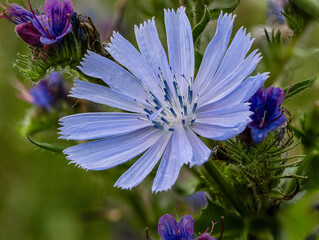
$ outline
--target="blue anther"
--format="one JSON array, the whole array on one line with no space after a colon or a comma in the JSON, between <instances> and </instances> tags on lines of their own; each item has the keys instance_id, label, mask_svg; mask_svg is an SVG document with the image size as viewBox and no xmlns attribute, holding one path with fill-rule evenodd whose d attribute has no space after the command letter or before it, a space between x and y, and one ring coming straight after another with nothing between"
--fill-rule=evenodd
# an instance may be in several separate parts
<instances>
[{"instance_id":1,"label":"blue anther","mask_svg":"<svg viewBox=\"0 0 319 240\"><path fill-rule=\"evenodd\" d=\"M187 107L188 106L184 105L184 115L187 116Z\"/></svg>"},{"instance_id":2,"label":"blue anther","mask_svg":"<svg viewBox=\"0 0 319 240\"><path fill-rule=\"evenodd\" d=\"M195 102L192 110L192 113L195 113L197 106L197 102Z\"/></svg>"},{"instance_id":3,"label":"blue anther","mask_svg":"<svg viewBox=\"0 0 319 240\"><path fill-rule=\"evenodd\" d=\"M178 97L179 101L180 107L183 108L183 105L182 96L179 95Z\"/></svg>"},{"instance_id":4,"label":"blue anther","mask_svg":"<svg viewBox=\"0 0 319 240\"><path fill-rule=\"evenodd\" d=\"M153 114L153 111L149 110L146 108L142 109L147 113L149 114Z\"/></svg>"},{"instance_id":5,"label":"blue anther","mask_svg":"<svg viewBox=\"0 0 319 240\"><path fill-rule=\"evenodd\" d=\"M190 104L192 102L193 94L193 89L192 91L191 86L188 86L188 103Z\"/></svg>"},{"instance_id":6,"label":"blue anther","mask_svg":"<svg viewBox=\"0 0 319 240\"><path fill-rule=\"evenodd\" d=\"M160 119L167 124L169 124L169 120L168 122L164 117L161 117Z\"/></svg>"},{"instance_id":7,"label":"blue anther","mask_svg":"<svg viewBox=\"0 0 319 240\"><path fill-rule=\"evenodd\" d=\"M177 116L173 108L169 108L169 109L175 118L177 117Z\"/></svg>"}]
</instances>

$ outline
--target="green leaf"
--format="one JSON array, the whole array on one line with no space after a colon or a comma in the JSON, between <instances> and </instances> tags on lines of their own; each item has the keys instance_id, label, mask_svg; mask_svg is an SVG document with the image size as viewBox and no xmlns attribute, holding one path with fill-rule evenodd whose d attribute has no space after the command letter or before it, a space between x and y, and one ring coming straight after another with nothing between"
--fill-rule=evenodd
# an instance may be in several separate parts
<instances>
[{"instance_id":1,"label":"green leaf","mask_svg":"<svg viewBox=\"0 0 319 240\"><path fill-rule=\"evenodd\" d=\"M298 6L301 10L305 12L311 16L317 18L319 17L319 1L317 0L291 0L291 2Z\"/></svg>"},{"instance_id":2,"label":"green leaf","mask_svg":"<svg viewBox=\"0 0 319 240\"><path fill-rule=\"evenodd\" d=\"M206 7L205 10L204 15L201 21L194 27L192 32L193 34L193 39L194 43L196 42L200 35L204 30L206 26L207 26L209 22L211 17L210 16L210 12Z\"/></svg>"},{"instance_id":3,"label":"green leaf","mask_svg":"<svg viewBox=\"0 0 319 240\"><path fill-rule=\"evenodd\" d=\"M317 77L316 75L315 77L314 77L310 79L299 82L293 85L290 89L288 88L284 90L284 92L286 95L285 99L283 100L285 101L290 98L304 90L309 87L316 81Z\"/></svg>"},{"instance_id":4,"label":"green leaf","mask_svg":"<svg viewBox=\"0 0 319 240\"><path fill-rule=\"evenodd\" d=\"M218 17L220 13L221 9L224 13L226 12L230 13L234 11L238 5L240 1L241 0L212 0L208 6L209 9L211 14L211 18L213 19Z\"/></svg>"},{"instance_id":5,"label":"green leaf","mask_svg":"<svg viewBox=\"0 0 319 240\"><path fill-rule=\"evenodd\" d=\"M33 144L40 148L53 152L62 154L62 152L66 147L67 149L67 147L63 145L53 144L39 142L33 139L27 134L28 135L26 135L29 141Z\"/></svg>"}]
</instances>

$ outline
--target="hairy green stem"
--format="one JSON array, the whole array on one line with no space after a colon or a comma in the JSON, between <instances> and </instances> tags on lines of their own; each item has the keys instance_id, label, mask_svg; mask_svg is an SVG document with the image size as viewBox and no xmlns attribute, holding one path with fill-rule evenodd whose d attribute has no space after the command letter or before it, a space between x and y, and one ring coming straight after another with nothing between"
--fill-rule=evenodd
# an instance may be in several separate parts
<instances>
[{"instance_id":1,"label":"hairy green stem","mask_svg":"<svg viewBox=\"0 0 319 240\"><path fill-rule=\"evenodd\" d=\"M220 190L233 206L239 214L243 217L248 216L249 212L245 205L243 205L241 201L235 196L239 196L238 195L231 185L227 183L226 179L224 178L218 169L217 169L212 160L210 160L204 164L203 172L204 176L208 182L209 184L210 182L211 186L215 186L217 184Z\"/></svg>"}]
</instances>

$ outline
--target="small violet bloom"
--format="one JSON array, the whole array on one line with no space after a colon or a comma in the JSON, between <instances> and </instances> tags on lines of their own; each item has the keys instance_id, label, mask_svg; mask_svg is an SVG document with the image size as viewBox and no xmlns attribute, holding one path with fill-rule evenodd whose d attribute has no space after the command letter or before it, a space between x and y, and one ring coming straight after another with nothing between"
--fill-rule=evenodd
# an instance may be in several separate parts
<instances>
[{"instance_id":1,"label":"small violet bloom","mask_svg":"<svg viewBox=\"0 0 319 240\"><path fill-rule=\"evenodd\" d=\"M57 102L61 100L65 100L67 97L67 92L65 88L64 83L62 76L59 72L51 72L48 78L45 78L39 81L37 85L28 90L25 89L23 85L19 82L17 83L17 87L20 92L19 97L23 100L27 102L31 103L47 111L51 111L53 109L57 107Z\"/></svg>"},{"instance_id":2,"label":"small violet bloom","mask_svg":"<svg viewBox=\"0 0 319 240\"><path fill-rule=\"evenodd\" d=\"M204 233L204 234L197 238L197 240L215 240L217 239L213 237L208 233Z\"/></svg>"},{"instance_id":3,"label":"small violet bloom","mask_svg":"<svg viewBox=\"0 0 319 240\"><path fill-rule=\"evenodd\" d=\"M193 238L194 226L194 222L193 218L189 215L185 215L180 221L179 224L172 216L168 214L164 214L159 220L158 227L158 234L161 236L162 240L190 240L195 238Z\"/></svg>"},{"instance_id":4,"label":"small violet bloom","mask_svg":"<svg viewBox=\"0 0 319 240\"><path fill-rule=\"evenodd\" d=\"M34 11L30 4L30 11L27 10L15 4L8 3L8 9L2 6L5 10L0 16L0 18L6 18L17 25L16 27L16 31L19 37L26 42L32 46L38 47L42 45L42 44L46 45L54 43L60 40L64 36L71 30L71 22L70 17L73 13L73 5L71 0L46 0L44 5L43 12L39 12L38 10Z\"/></svg>"},{"instance_id":5,"label":"small violet bloom","mask_svg":"<svg viewBox=\"0 0 319 240\"><path fill-rule=\"evenodd\" d=\"M206 193L205 191L201 191L199 192L195 192L195 193L191 195L186 198L187 203L195 210L199 210L203 208L207 205Z\"/></svg>"},{"instance_id":6,"label":"small violet bloom","mask_svg":"<svg viewBox=\"0 0 319 240\"><path fill-rule=\"evenodd\" d=\"M272 25L285 24L286 22L285 16L280 12L283 12L284 10L284 6L289 2L286 0L268 0L267 3L268 7L267 14L267 20L268 24Z\"/></svg>"},{"instance_id":7,"label":"small violet bloom","mask_svg":"<svg viewBox=\"0 0 319 240\"><path fill-rule=\"evenodd\" d=\"M251 117L253 121L247 126L251 129L251 137L255 143L259 143L265 138L266 138L269 132L274 130L283 125L286 121L286 117L283 110L280 106L283 101L284 91L280 88L275 88L271 86L264 91L264 87L260 87L258 91L253 95L249 101L251 103L250 110L255 113Z\"/></svg>"},{"instance_id":8,"label":"small violet bloom","mask_svg":"<svg viewBox=\"0 0 319 240\"><path fill-rule=\"evenodd\" d=\"M141 183L161 159L153 185L152 190L156 192L170 189L175 182L184 163L199 166L208 160L211 151L195 133L203 137L215 140L226 140L242 132L251 120L248 100L260 88L267 77L267 73L249 77L261 58L256 49L246 56L253 42L243 28L238 31L230 44L234 16L230 14L220 14L215 36L208 46L196 78L194 77L195 66L194 49L191 25L185 13L185 8L181 7L177 11L165 10L165 21L168 50L168 59L159 39L154 19L135 27L135 33L140 52L118 33L114 33L110 45L106 49L116 61L123 65L126 69L112 61L90 51L79 69L86 75L102 79L109 87L77 80L70 96L103 104L123 110L128 112L84 113L61 118L61 138L76 140L98 140L86 142L67 149L64 152L71 161L84 169L99 170L109 169L125 162L145 152L116 182L114 186L130 189Z\"/></svg>"}]
</instances>

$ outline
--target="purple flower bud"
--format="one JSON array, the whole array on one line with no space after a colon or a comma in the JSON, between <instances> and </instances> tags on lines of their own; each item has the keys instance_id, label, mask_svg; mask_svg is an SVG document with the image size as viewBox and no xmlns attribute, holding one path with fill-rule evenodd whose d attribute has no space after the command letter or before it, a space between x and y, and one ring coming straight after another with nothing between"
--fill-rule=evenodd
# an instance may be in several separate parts
<instances>
[{"instance_id":1,"label":"purple flower bud","mask_svg":"<svg viewBox=\"0 0 319 240\"><path fill-rule=\"evenodd\" d=\"M280 88L275 88L272 86L264 90L263 86L253 95L249 101L251 104L250 109L254 114L251 116L252 122L248 125L251 130L251 137L255 143L259 143L267 136L269 132L274 130L283 125L286 121L286 117L283 110L280 106L283 101L284 91Z\"/></svg>"},{"instance_id":2,"label":"purple flower bud","mask_svg":"<svg viewBox=\"0 0 319 240\"><path fill-rule=\"evenodd\" d=\"M196 239L199 240L216 240L216 238L212 237L211 236L209 233L205 233L198 238Z\"/></svg>"},{"instance_id":3,"label":"purple flower bud","mask_svg":"<svg viewBox=\"0 0 319 240\"><path fill-rule=\"evenodd\" d=\"M194 226L194 222L193 218L189 215L185 215L181 220L179 223L170 215L169 214L165 214L159 219L158 228L158 232L159 234L162 238L162 240L189 240L193 239Z\"/></svg>"},{"instance_id":4,"label":"purple flower bud","mask_svg":"<svg viewBox=\"0 0 319 240\"><path fill-rule=\"evenodd\" d=\"M17 35L24 41L30 45L34 47L41 47L42 45L41 41L40 40L40 34L38 31L32 24L28 23L24 23L17 25L15 30L16 30Z\"/></svg>"},{"instance_id":5,"label":"purple flower bud","mask_svg":"<svg viewBox=\"0 0 319 240\"><path fill-rule=\"evenodd\" d=\"M203 208L207 205L206 194L206 192L204 191L199 191L201 192L196 192L193 194L187 197L186 200L191 207L195 210L199 210Z\"/></svg>"}]
</instances>

